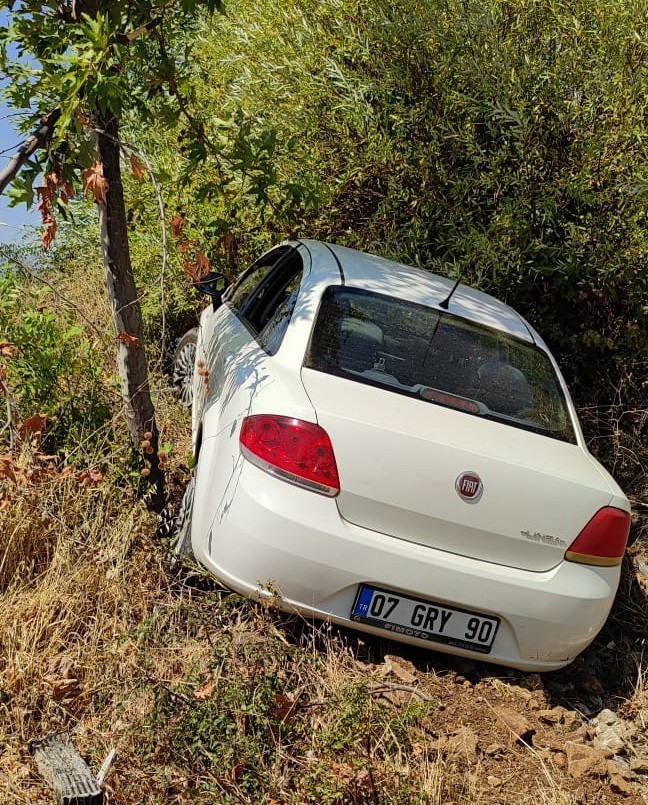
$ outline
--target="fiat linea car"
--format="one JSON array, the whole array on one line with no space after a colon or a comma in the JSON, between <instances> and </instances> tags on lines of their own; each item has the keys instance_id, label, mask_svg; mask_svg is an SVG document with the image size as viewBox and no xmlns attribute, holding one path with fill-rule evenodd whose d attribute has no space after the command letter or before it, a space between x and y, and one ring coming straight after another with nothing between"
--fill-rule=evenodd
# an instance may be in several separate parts
<instances>
[{"instance_id":1,"label":"fiat linea car","mask_svg":"<svg viewBox=\"0 0 648 805\"><path fill-rule=\"evenodd\" d=\"M630 524L629 503L619 486L587 450L567 388L553 357L537 332L511 308L488 295L427 272L338 246L307 240L285 243L266 253L202 313L197 335L192 412L195 469L181 506L175 549L179 556L192 551L195 559L233 590L256 597L270 597L280 608L419 646L532 671L546 671L566 665L591 642L607 618L617 587Z\"/></svg>"}]
</instances>

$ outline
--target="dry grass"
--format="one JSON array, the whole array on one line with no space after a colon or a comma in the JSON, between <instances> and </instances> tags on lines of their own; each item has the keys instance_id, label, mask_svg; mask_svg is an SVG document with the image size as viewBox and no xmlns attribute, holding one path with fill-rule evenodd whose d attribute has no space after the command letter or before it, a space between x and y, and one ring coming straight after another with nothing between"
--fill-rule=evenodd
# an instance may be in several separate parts
<instances>
[{"instance_id":1,"label":"dry grass","mask_svg":"<svg viewBox=\"0 0 648 805\"><path fill-rule=\"evenodd\" d=\"M201 573L170 574L165 566L163 544L151 540L156 521L138 505L121 468L104 464L105 448L96 459L106 478L82 487L78 475L50 472L28 449L19 458L19 479L0 481L0 533L4 536L0 556L0 803L53 802L26 752L27 742L58 730L72 731L74 743L96 770L112 746L119 753L105 783L112 805L240 804L269 805L466 805L470 803L566 805L610 796L606 781L573 782L547 755L517 744L499 730L490 705L515 706L519 696L510 680L484 679L473 686L457 674L452 659L417 653L281 615L223 592ZM647 676L641 650L648 620L646 597L628 563L620 597L604 641L617 640L619 664L612 672L629 680L624 708L643 727L648 723ZM186 419L165 393L155 395L163 441L172 442L170 487L176 498L180 495L188 450ZM386 672L385 653L405 653L415 677L409 686L426 694L372 687L399 680ZM452 741L471 729L479 746ZM502 742L503 752L492 757L484 750L491 742ZM107 311L87 309L100 320Z\"/></svg>"},{"instance_id":2,"label":"dry grass","mask_svg":"<svg viewBox=\"0 0 648 805\"><path fill-rule=\"evenodd\" d=\"M97 697L113 685L122 686L128 680L119 664L118 641L145 617L166 583L159 558L152 551L132 550L150 528L148 518L128 495L104 482L97 486L81 487L76 476L51 473L21 487L4 480L4 497L11 504L0 511L0 532L8 536L2 554L0 641L3 653L0 662L0 688L4 702L0 722L0 744L6 748L0 759L0 792L7 794L3 801L32 801L28 791L18 800L5 789L25 785L21 778L27 767L24 747L28 741L54 730L79 726L95 708Z\"/></svg>"},{"instance_id":3,"label":"dry grass","mask_svg":"<svg viewBox=\"0 0 648 805\"><path fill-rule=\"evenodd\" d=\"M150 540L155 523L126 490L106 481L84 488L71 476L50 475L25 486L4 489L12 504L0 511L0 529L13 537L5 543L1 594L0 731L0 801L21 804L52 801L25 750L28 741L57 730L71 730L75 744L96 769L112 746L119 752L106 782L112 805L203 803L390 805L538 802L548 805L568 805L578 801L569 782L551 760L499 736L508 745L503 758L495 762L482 751L492 738L494 720L488 702L510 705L516 694L505 681L488 679L472 692L454 680L451 661L430 656L411 668L413 690L391 690L382 644L279 614L228 594L198 572L173 577L165 570L163 546ZM480 747L450 741L442 750L440 739L464 734L472 729ZM644 697L642 672L636 691L637 701Z\"/></svg>"}]
</instances>

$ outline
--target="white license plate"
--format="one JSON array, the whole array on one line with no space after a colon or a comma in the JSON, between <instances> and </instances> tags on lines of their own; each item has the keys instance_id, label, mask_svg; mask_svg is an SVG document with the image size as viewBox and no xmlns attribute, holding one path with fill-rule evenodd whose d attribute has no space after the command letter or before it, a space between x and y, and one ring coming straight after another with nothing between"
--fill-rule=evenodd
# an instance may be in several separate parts
<instances>
[{"instance_id":1,"label":"white license plate","mask_svg":"<svg viewBox=\"0 0 648 805\"><path fill-rule=\"evenodd\" d=\"M499 619L419 599L413 598L389 591L361 584L351 614L352 620L381 628L392 633L445 644L486 654L490 652L499 624Z\"/></svg>"}]
</instances>

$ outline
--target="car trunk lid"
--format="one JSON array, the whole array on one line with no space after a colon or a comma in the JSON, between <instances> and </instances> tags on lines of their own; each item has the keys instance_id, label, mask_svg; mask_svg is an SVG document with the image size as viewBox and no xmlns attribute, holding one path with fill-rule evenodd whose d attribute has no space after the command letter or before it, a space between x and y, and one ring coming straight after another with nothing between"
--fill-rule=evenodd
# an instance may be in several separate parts
<instances>
[{"instance_id":1,"label":"car trunk lid","mask_svg":"<svg viewBox=\"0 0 648 805\"><path fill-rule=\"evenodd\" d=\"M545 571L555 566L591 516L613 498L613 488L588 454L577 445L372 385L308 368L302 368L302 381L316 411L318 423L328 432L333 444L342 488L337 500L340 516L349 523L438 550L531 571ZM466 499L460 492L469 493L477 478L483 486L482 492ZM456 487L467 477L463 490Z\"/></svg>"}]
</instances>

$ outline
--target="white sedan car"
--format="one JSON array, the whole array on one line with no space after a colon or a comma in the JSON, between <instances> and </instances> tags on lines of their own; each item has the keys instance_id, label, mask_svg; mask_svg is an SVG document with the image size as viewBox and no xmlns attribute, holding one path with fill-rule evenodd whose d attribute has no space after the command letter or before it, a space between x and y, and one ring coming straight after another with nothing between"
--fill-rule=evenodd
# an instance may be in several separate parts
<instances>
[{"instance_id":1,"label":"white sedan car","mask_svg":"<svg viewBox=\"0 0 648 805\"><path fill-rule=\"evenodd\" d=\"M182 503L175 550L181 555L192 551L197 561L236 592L271 599L283 609L420 646L531 671L547 671L569 664L593 639L606 620L617 588L630 525L629 502L611 477L587 450L570 397L555 361L537 332L511 308L483 293L427 272L370 255L316 241L293 241L269 250L202 314L197 342L192 413L195 470Z\"/></svg>"}]
</instances>

